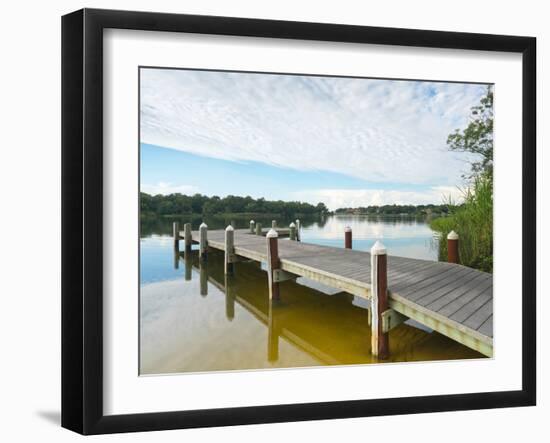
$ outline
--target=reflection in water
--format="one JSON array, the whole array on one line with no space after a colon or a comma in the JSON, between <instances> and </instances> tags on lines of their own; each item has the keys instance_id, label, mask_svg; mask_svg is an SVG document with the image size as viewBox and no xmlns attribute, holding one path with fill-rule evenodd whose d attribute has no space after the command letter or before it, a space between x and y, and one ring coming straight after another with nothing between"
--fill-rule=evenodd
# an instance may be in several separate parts
<instances>
[{"instance_id":1,"label":"reflection in water","mask_svg":"<svg viewBox=\"0 0 550 443\"><path fill-rule=\"evenodd\" d=\"M223 270L223 254L210 253L207 261L199 260L197 251L177 256L178 268L173 267L174 254L170 237L155 236L141 239L141 283L140 353L142 374L158 374L165 373L349 364L361 364L377 362L370 354L370 329L364 302L344 293L328 295L293 281L281 282L281 301L270 303L265 273L257 262L236 262L234 276L225 276ZM404 324L390 331L391 362L477 358L481 355L439 334ZM343 226L350 224L354 230L354 244L379 233L385 235L384 240L398 237L397 231L378 226L353 225L354 220L328 218L323 229L315 224L304 227L304 241L315 239L342 241L336 232ZM414 238L423 238L423 226L395 223L394 228Z\"/></svg>"}]
</instances>

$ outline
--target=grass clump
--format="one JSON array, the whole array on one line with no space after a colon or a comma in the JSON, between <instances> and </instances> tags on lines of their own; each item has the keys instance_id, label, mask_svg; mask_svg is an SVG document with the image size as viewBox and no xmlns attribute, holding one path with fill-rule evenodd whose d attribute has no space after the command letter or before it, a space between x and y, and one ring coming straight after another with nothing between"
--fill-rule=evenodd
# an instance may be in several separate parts
<instances>
[{"instance_id":1,"label":"grass clump","mask_svg":"<svg viewBox=\"0 0 550 443\"><path fill-rule=\"evenodd\" d=\"M449 201L449 216L433 219L430 224L432 229L440 234L439 249L439 261L447 261L447 234L453 230L459 235L459 255L460 263L466 266L490 273L493 273L493 186L491 174L482 174L474 179L472 186L463 191L464 204L457 205Z\"/></svg>"}]
</instances>

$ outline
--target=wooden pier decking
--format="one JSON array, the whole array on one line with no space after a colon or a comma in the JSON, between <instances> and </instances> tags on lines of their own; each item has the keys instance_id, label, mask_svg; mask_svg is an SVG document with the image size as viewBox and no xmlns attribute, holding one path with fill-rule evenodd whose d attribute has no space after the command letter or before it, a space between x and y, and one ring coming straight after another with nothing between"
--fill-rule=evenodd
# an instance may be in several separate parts
<instances>
[{"instance_id":1,"label":"wooden pier decking","mask_svg":"<svg viewBox=\"0 0 550 443\"><path fill-rule=\"evenodd\" d=\"M493 282L492 275L457 264L391 256L387 256L387 276L389 307L400 315L401 319L393 318L394 326L399 322L410 318L456 341L489 357L493 356ZM301 276L369 300L371 299L371 256L370 252L324 246L295 241L283 240L278 242L279 269L288 277ZM234 230L233 249L236 256L264 263L268 261L267 245L265 236L252 234L249 230ZM208 230L207 246L225 252L225 230ZM191 235L193 243L199 243L199 231L193 231ZM185 233L181 230L178 238L185 239ZM289 232L281 230L281 234Z\"/></svg>"}]
</instances>

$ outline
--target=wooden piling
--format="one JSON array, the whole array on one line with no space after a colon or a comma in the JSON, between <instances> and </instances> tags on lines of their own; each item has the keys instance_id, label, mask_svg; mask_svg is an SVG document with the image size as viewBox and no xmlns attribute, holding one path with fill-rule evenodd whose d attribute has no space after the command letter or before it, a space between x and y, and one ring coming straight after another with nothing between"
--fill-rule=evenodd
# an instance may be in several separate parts
<instances>
[{"instance_id":1,"label":"wooden piling","mask_svg":"<svg viewBox=\"0 0 550 443\"><path fill-rule=\"evenodd\" d=\"M208 227L204 222L200 225L199 230L199 257L203 260L207 258L207 254L208 244L207 235Z\"/></svg>"},{"instance_id":2,"label":"wooden piling","mask_svg":"<svg viewBox=\"0 0 550 443\"><path fill-rule=\"evenodd\" d=\"M279 358L279 335L276 326L274 309L273 302L269 300L268 313L268 342L267 357L269 362L276 362Z\"/></svg>"},{"instance_id":3,"label":"wooden piling","mask_svg":"<svg viewBox=\"0 0 550 443\"><path fill-rule=\"evenodd\" d=\"M447 236L448 261L449 263L453 263L458 264L459 262L459 252L458 248L459 236L453 229Z\"/></svg>"},{"instance_id":4,"label":"wooden piling","mask_svg":"<svg viewBox=\"0 0 550 443\"><path fill-rule=\"evenodd\" d=\"M185 281L191 281L192 277L192 259L191 252L185 252L184 255L185 275Z\"/></svg>"},{"instance_id":5,"label":"wooden piling","mask_svg":"<svg viewBox=\"0 0 550 443\"><path fill-rule=\"evenodd\" d=\"M289 236L290 240L295 241L296 239L296 225L293 223L292 222L289 226Z\"/></svg>"},{"instance_id":6,"label":"wooden piling","mask_svg":"<svg viewBox=\"0 0 550 443\"><path fill-rule=\"evenodd\" d=\"M270 229L266 236L267 248L267 267L269 291L269 296L270 300L280 300L279 287L279 283L275 281L274 275L274 271L280 269L280 263L278 249L278 234L274 229Z\"/></svg>"},{"instance_id":7,"label":"wooden piling","mask_svg":"<svg viewBox=\"0 0 550 443\"><path fill-rule=\"evenodd\" d=\"M234 289L232 285L231 279L226 275L224 280L225 292L225 298L226 306L225 304L226 312L226 318L230 321L234 320L235 314L235 302Z\"/></svg>"},{"instance_id":8,"label":"wooden piling","mask_svg":"<svg viewBox=\"0 0 550 443\"><path fill-rule=\"evenodd\" d=\"M190 254L192 247L192 230L191 223L185 223L184 226L184 239L185 255Z\"/></svg>"},{"instance_id":9,"label":"wooden piling","mask_svg":"<svg viewBox=\"0 0 550 443\"><path fill-rule=\"evenodd\" d=\"M208 271L207 262L199 259L200 286L200 292L201 296L206 297L208 293Z\"/></svg>"},{"instance_id":10,"label":"wooden piling","mask_svg":"<svg viewBox=\"0 0 550 443\"><path fill-rule=\"evenodd\" d=\"M256 235L262 235L262 227L261 223L257 222L256 225L255 229Z\"/></svg>"},{"instance_id":11,"label":"wooden piling","mask_svg":"<svg viewBox=\"0 0 550 443\"><path fill-rule=\"evenodd\" d=\"M298 219L296 219L296 239L297 241L301 241L301 227L300 220Z\"/></svg>"},{"instance_id":12,"label":"wooden piling","mask_svg":"<svg viewBox=\"0 0 550 443\"><path fill-rule=\"evenodd\" d=\"M352 231L351 227L347 226L345 229L345 241L344 241L346 250L347 249L352 249Z\"/></svg>"},{"instance_id":13,"label":"wooden piling","mask_svg":"<svg viewBox=\"0 0 550 443\"><path fill-rule=\"evenodd\" d=\"M389 355L389 334L383 332L382 315L389 307L387 287L387 254L386 249L382 243L377 241L371 249L371 325L372 329L371 340L371 350L372 354L380 359L387 359Z\"/></svg>"},{"instance_id":14,"label":"wooden piling","mask_svg":"<svg viewBox=\"0 0 550 443\"><path fill-rule=\"evenodd\" d=\"M272 220L272 228L275 229L276 229L277 225L277 224L276 220Z\"/></svg>"},{"instance_id":15,"label":"wooden piling","mask_svg":"<svg viewBox=\"0 0 550 443\"><path fill-rule=\"evenodd\" d=\"M253 234L254 234L255 230L255 224L254 220L250 220L250 233Z\"/></svg>"},{"instance_id":16,"label":"wooden piling","mask_svg":"<svg viewBox=\"0 0 550 443\"><path fill-rule=\"evenodd\" d=\"M173 221L173 231L174 249L177 251L179 251L179 222L175 221L174 223Z\"/></svg>"},{"instance_id":17,"label":"wooden piling","mask_svg":"<svg viewBox=\"0 0 550 443\"><path fill-rule=\"evenodd\" d=\"M178 249L174 249L173 252L173 261L174 269L178 269L179 267L179 251Z\"/></svg>"},{"instance_id":18,"label":"wooden piling","mask_svg":"<svg viewBox=\"0 0 550 443\"><path fill-rule=\"evenodd\" d=\"M232 225L228 225L225 230L225 240L224 263L224 273L227 275L232 275L234 271L234 265L233 261L234 253L234 229Z\"/></svg>"}]
</instances>

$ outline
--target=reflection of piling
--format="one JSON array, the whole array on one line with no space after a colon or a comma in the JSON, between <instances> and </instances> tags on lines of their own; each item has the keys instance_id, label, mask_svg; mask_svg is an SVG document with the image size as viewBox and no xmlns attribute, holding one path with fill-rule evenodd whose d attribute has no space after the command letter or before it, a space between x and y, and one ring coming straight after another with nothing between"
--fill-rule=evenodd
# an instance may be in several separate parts
<instances>
[{"instance_id":1,"label":"reflection of piling","mask_svg":"<svg viewBox=\"0 0 550 443\"><path fill-rule=\"evenodd\" d=\"M385 246L378 240L371 249L371 325L372 329L371 340L371 351L373 355L381 359L386 359L389 355L389 336L388 332L383 333L383 328L382 315L389 307L387 288L387 258Z\"/></svg>"},{"instance_id":2,"label":"reflection of piling","mask_svg":"<svg viewBox=\"0 0 550 443\"><path fill-rule=\"evenodd\" d=\"M192 261L191 252L185 252L184 254L185 274L185 281L191 281L192 277Z\"/></svg>"},{"instance_id":3,"label":"reflection of piling","mask_svg":"<svg viewBox=\"0 0 550 443\"><path fill-rule=\"evenodd\" d=\"M289 226L289 236L290 240L295 241L296 239L296 225L293 223L292 222Z\"/></svg>"},{"instance_id":4,"label":"reflection of piling","mask_svg":"<svg viewBox=\"0 0 550 443\"><path fill-rule=\"evenodd\" d=\"M224 263L224 273L227 275L232 275L234 272L234 229L232 225L228 225L225 230L225 240Z\"/></svg>"},{"instance_id":5,"label":"reflection of piling","mask_svg":"<svg viewBox=\"0 0 550 443\"><path fill-rule=\"evenodd\" d=\"M184 226L184 240L185 254L187 254L191 252L192 246L192 232L191 223L185 223Z\"/></svg>"},{"instance_id":6,"label":"reflection of piling","mask_svg":"<svg viewBox=\"0 0 550 443\"><path fill-rule=\"evenodd\" d=\"M276 362L279 357L279 337L276 328L274 314L273 309L273 303L274 302L270 301L268 311L268 342L267 357L269 362Z\"/></svg>"},{"instance_id":7,"label":"reflection of piling","mask_svg":"<svg viewBox=\"0 0 550 443\"><path fill-rule=\"evenodd\" d=\"M207 257L208 244L207 235L208 226L203 222L200 226L199 231L199 256L201 260L205 260Z\"/></svg>"},{"instance_id":8,"label":"reflection of piling","mask_svg":"<svg viewBox=\"0 0 550 443\"><path fill-rule=\"evenodd\" d=\"M301 224L299 219L296 219L296 239L297 241L301 241Z\"/></svg>"},{"instance_id":9,"label":"reflection of piling","mask_svg":"<svg viewBox=\"0 0 550 443\"><path fill-rule=\"evenodd\" d=\"M208 273L207 262L202 260L199 260L200 282L200 292L201 296L206 296L208 293Z\"/></svg>"},{"instance_id":10,"label":"reflection of piling","mask_svg":"<svg viewBox=\"0 0 550 443\"><path fill-rule=\"evenodd\" d=\"M234 289L232 286L230 277L226 275L224 280L225 290L226 312L226 318L231 321L235 315L235 300Z\"/></svg>"},{"instance_id":11,"label":"reflection of piling","mask_svg":"<svg viewBox=\"0 0 550 443\"><path fill-rule=\"evenodd\" d=\"M348 249L352 249L352 231L351 227L347 226L345 229L345 248Z\"/></svg>"},{"instance_id":12,"label":"reflection of piling","mask_svg":"<svg viewBox=\"0 0 550 443\"><path fill-rule=\"evenodd\" d=\"M453 230L448 234L447 238L448 260L449 263L453 263L458 264L459 262L459 252L458 247L459 237L457 233Z\"/></svg>"},{"instance_id":13,"label":"reflection of piling","mask_svg":"<svg viewBox=\"0 0 550 443\"><path fill-rule=\"evenodd\" d=\"M255 227L256 231L256 235L262 235L262 226L260 222L257 222L256 225L256 229Z\"/></svg>"},{"instance_id":14,"label":"reflection of piling","mask_svg":"<svg viewBox=\"0 0 550 443\"><path fill-rule=\"evenodd\" d=\"M275 281L274 272L280 268L280 263L278 249L278 236L277 232L273 228L266 234L267 244L267 270L268 274L269 296L270 300L279 300L280 296L279 291L279 283Z\"/></svg>"},{"instance_id":15,"label":"reflection of piling","mask_svg":"<svg viewBox=\"0 0 550 443\"><path fill-rule=\"evenodd\" d=\"M177 252L179 249L179 224L176 220L176 222L173 222L173 234L174 248Z\"/></svg>"},{"instance_id":16,"label":"reflection of piling","mask_svg":"<svg viewBox=\"0 0 550 443\"><path fill-rule=\"evenodd\" d=\"M250 233L253 234L254 234L255 228L255 224L254 220L250 220Z\"/></svg>"}]
</instances>

